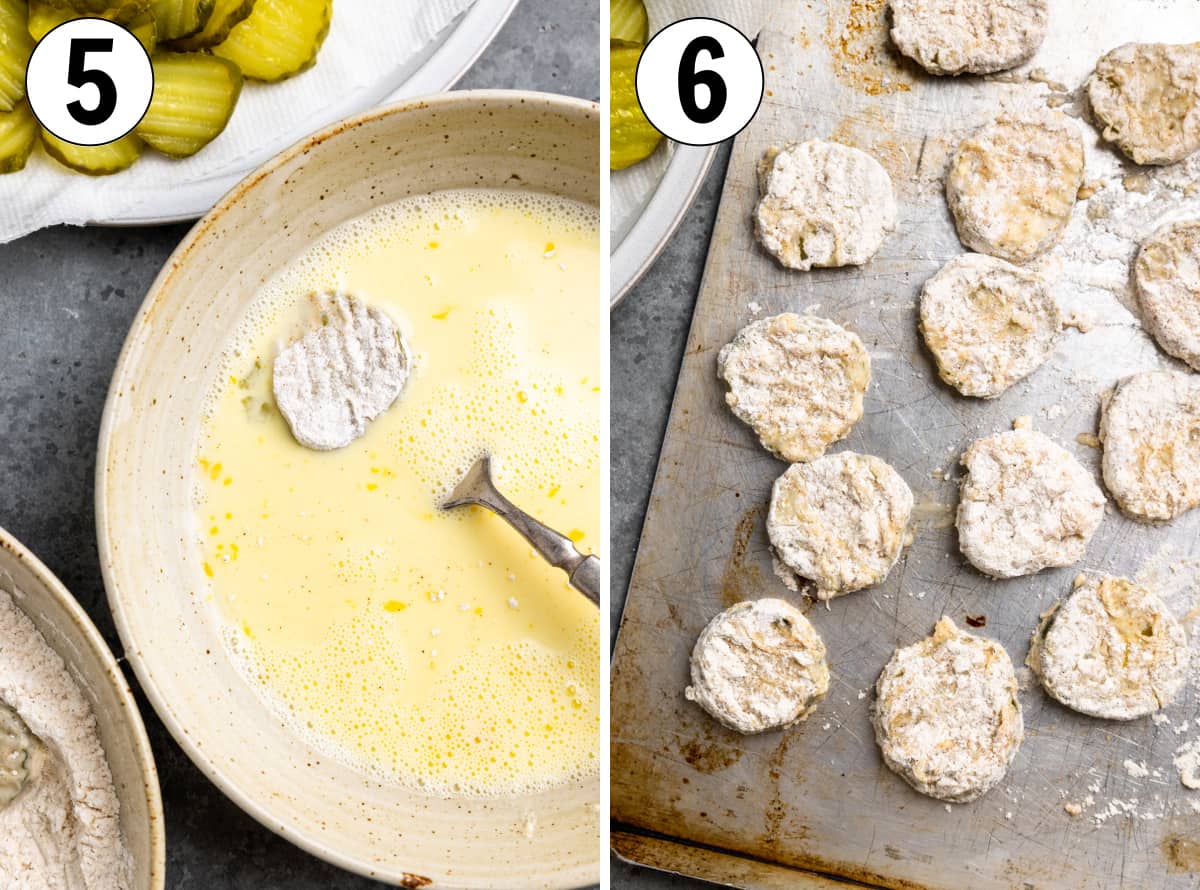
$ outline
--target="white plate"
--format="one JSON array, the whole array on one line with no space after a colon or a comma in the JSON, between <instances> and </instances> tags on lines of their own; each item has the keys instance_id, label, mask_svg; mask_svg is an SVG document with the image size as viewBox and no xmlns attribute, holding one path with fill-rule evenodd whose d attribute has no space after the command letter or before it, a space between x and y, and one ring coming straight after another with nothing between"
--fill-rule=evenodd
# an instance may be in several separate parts
<instances>
[{"instance_id":1,"label":"white plate","mask_svg":"<svg viewBox=\"0 0 1200 890\"><path fill-rule=\"evenodd\" d=\"M474 5L436 36L419 54L409 57L378 81L374 95L357 94L353 99L328 109L324 115L328 122L342 119L370 107L443 91L453 86L474 63L511 15L518 0L475 0ZM93 224L116 226L156 225L196 219L204 214L249 172L308 134L309 128L279 134L235 170L221 176L183 183L140 206L137 214L94 219Z\"/></svg>"},{"instance_id":2,"label":"white plate","mask_svg":"<svg viewBox=\"0 0 1200 890\"><path fill-rule=\"evenodd\" d=\"M615 307L649 268L665 247L695 199L719 146L694 146L676 145L666 170L639 215L620 242L611 250L610 307Z\"/></svg>"}]
</instances>

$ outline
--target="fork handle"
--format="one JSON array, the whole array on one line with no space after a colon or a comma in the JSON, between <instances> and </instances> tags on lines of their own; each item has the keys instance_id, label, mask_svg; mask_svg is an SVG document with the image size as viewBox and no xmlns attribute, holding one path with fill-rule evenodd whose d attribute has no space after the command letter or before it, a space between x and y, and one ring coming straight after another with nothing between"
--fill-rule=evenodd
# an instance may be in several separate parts
<instances>
[{"instance_id":1,"label":"fork handle","mask_svg":"<svg viewBox=\"0 0 1200 890\"><path fill-rule=\"evenodd\" d=\"M515 505L498 491L493 488L478 500L502 518L519 533L552 565L566 572L571 585L599 607L600 601L601 563L596 556L582 554L570 539L535 519Z\"/></svg>"}]
</instances>

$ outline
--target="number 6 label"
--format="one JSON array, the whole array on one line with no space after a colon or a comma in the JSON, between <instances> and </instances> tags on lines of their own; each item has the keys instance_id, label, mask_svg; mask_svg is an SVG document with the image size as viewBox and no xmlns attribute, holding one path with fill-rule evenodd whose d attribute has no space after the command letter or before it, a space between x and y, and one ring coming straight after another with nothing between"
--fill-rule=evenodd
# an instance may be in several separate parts
<instances>
[{"instance_id":1,"label":"number 6 label","mask_svg":"<svg viewBox=\"0 0 1200 890\"><path fill-rule=\"evenodd\" d=\"M678 21L658 32L643 51L636 74L636 89L643 112L653 126L673 141L693 145L708 145L723 141L738 133L754 116L762 100L764 81L762 65L752 44L741 32L724 22L709 18L691 18Z\"/></svg>"},{"instance_id":2,"label":"number 6 label","mask_svg":"<svg viewBox=\"0 0 1200 890\"><path fill-rule=\"evenodd\" d=\"M36 46L29 60L26 76L26 90L31 108L43 127L64 141L85 146L102 145L119 139L135 128L148 109L153 91L153 72L148 54L136 37L122 26L103 19L87 18L67 22L53 29Z\"/></svg>"}]
</instances>

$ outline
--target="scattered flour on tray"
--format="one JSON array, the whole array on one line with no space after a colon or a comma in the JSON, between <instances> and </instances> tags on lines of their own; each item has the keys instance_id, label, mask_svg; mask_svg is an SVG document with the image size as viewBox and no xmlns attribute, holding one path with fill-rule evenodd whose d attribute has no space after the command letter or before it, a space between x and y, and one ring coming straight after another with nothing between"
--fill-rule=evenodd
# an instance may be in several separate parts
<instances>
[{"instance_id":1,"label":"scattered flour on tray","mask_svg":"<svg viewBox=\"0 0 1200 890\"><path fill-rule=\"evenodd\" d=\"M16 711L45 748L39 767L29 778L22 792L0 812L0 872L5 890L131 890L132 865L119 828L119 803L90 705L63 662L8 593L0 589L0 700Z\"/></svg>"},{"instance_id":2,"label":"scattered flour on tray","mask_svg":"<svg viewBox=\"0 0 1200 890\"><path fill-rule=\"evenodd\" d=\"M1147 171L1144 184L1134 191L1122 177L1123 168L1110 151L1088 156L1088 168L1102 176L1093 183L1094 191L1077 207L1059 245L1032 265L1054 282L1055 294L1070 325L1085 334L1100 325L1140 326L1129 270L1141 242L1166 223L1200 216L1200 152L1175 165ZM1146 334L1145 343L1150 354L1158 353ZM1128 359L1142 365L1140 358L1132 354Z\"/></svg>"},{"instance_id":3,"label":"scattered flour on tray","mask_svg":"<svg viewBox=\"0 0 1200 890\"><path fill-rule=\"evenodd\" d=\"M1181 783L1187 788L1195 790L1200 789L1200 738L1189 741L1175 750L1174 764L1178 772Z\"/></svg>"},{"instance_id":4,"label":"scattered flour on tray","mask_svg":"<svg viewBox=\"0 0 1200 890\"><path fill-rule=\"evenodd\" d=\"M1136 762L1131 759L1126 759L1123 764L1126 773L1132 778L1144 778L1150 775L1150 771L1145 764Z\"/></svg>"}]
</instances>

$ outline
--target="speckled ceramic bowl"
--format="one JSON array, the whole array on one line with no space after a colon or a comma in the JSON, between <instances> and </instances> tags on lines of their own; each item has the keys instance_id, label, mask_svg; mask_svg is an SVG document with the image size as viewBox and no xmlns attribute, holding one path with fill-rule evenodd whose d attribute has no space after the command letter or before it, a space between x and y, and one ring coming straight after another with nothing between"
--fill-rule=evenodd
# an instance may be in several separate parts
<instances>
[{"instance_id":1,"label":"speckled ceramic bowl","mask_svg":"<svg viewBox=\"0 0 1200 890\"><path fill-rule=\"evenodd\" d=\"M12 595L15 603L30 619L54 651L61 656L90 703L120 801L120 821L125 840L134 862L135 890L163 890L165 879L165 842L163 813L156 768L144 725L122 671L88 615L49 569L6 531L0 527L0 589Z\"/></svg>"},{"instance_id":2,"label":"speckled ceramic bowl","mask_svg":"<svg viewBox=\"0 0 1200 890\"><path fill-rule=\"evenodd\" d=\"M524 798L468 801L431 798L370 779L319 754L274 718L226 657L206 596L198 549L190 534L191 484L201 405L219 355L258 287L326 231L381 204L449 187L505 187L547 192L599 204L599 112L592 103L540 94L489 91L448 94L376 111L348 120L299 144L248 177L200 221L167 262L134 323L115 372L103 419L97 470L97 519L100 555L111 606L130 661L153 705L185 751L226 794L264 825L318 856L362 874L409 887L578 887L599 879L599 778Z\"/></svg>"}]
</instances>

